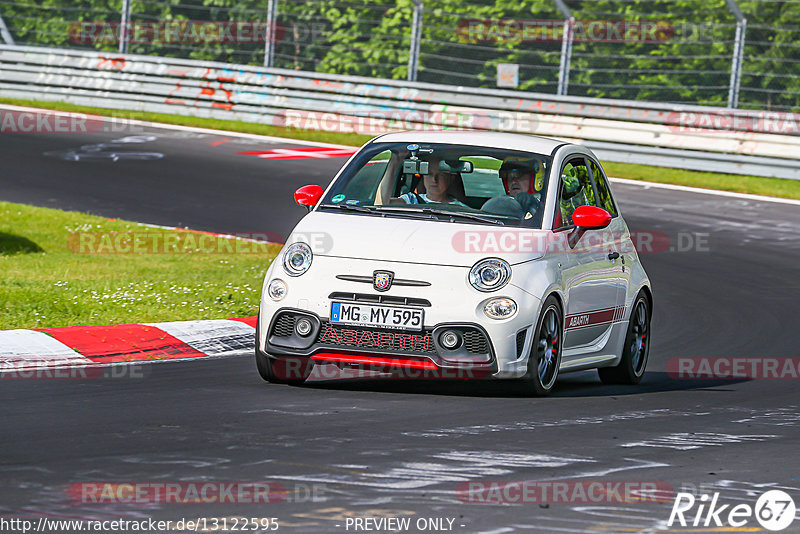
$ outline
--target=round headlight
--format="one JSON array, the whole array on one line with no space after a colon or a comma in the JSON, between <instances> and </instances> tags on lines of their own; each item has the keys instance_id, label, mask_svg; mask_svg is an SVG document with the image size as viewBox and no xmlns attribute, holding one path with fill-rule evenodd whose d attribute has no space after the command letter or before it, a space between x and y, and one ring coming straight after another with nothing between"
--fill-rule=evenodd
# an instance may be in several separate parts
<instances>
[{"instance_id":1,"label":"round headlight","mask_svg":"<svg viewBox=\"0 0 800 534\"><path fill-rule=\"evenodd\" d=\"M305 273L311 266L313 254L310 247L304 243L295 243L287 247L283 255L283 266L286 273L291 276L299 276Z\"/></svg>"},{"instance_id":2,"label":"round headlight","mask_svg":"<svg viewBox=\"0 0 800 534\"><path fill-rule=\"evenodd\" d=\"M269 295L273 300L278 301L282 299L286 296L287 292L287 288L285 282L279 279L274 279L269 283L268 290Z\"/></svg>"},{"instance_id":3,"label":"round headlight","mask_svg":"<svg viewBox=\"0 0 800 534\"><path fill-rule=\"evenodd\" d=\"M498 290L507 284L511 275L511 268L509 264L503 260L499 259L485 259L475 264L472 268L469 274L469 280L472 286L479 291L488 292Z\"/></svg>"},{"instance_id":4,"label":"round headlight","mask_svg":"<svg viewBox=\"0 0 800 534\"><path fill-rule=\"evenodd\" d=\"M496 319L505 319L514 315L517 310L517 306L513 299L507 298L496 298L487 301L484 307L484 312L489 318Z\"/></svg>"}]
</instances>

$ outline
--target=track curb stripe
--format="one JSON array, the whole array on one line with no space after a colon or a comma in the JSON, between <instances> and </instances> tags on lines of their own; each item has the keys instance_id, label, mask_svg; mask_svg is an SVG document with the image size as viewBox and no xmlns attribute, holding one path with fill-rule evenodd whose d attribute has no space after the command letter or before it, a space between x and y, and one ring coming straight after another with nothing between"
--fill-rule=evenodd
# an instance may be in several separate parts
<instances>
[{"instance_id":1,"label":"track curb stripe","mask_svg":"<svg viewBox=\"0 0 800 534\"><path fill-rule=\"evenodd\" d=\"M97 363L179 358L197 358L205 355L186 343L155 326L136 324L123 324L121 325L50 328L41 330L93 361Z\"/></svg>"},{"instance_id":2,"label":"track curb stripe","mask_svg":"<svg viewBox=\"0 0 800 534\"><path fill-rule=\"evenodd\" d=\"M243 355L251 353L254 345L255 317L241 317L230 319L168 322L164 323L61 327L37 329L20 329L0 331L0 372L34 368L39 368L172 360Z\"/></svg>"}]
</instances>

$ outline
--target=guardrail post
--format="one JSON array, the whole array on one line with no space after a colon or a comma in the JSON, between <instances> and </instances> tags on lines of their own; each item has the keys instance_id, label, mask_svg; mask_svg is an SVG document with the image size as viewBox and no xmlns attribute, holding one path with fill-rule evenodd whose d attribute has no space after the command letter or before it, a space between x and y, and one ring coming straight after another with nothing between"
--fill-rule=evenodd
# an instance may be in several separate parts
<instances>
[{"instance_id":1,"label":"guardrail post","mask_svg":"<svg viewBox=\"0 0 800 534\"><path fill-rule=\"evenodd\" d=\"M11 45L16 45L1 15L0 18L0 36L6 44Z\"/></svg>"},{"instance_id":2,"label":"guardrail post","mask_svg":"<svg viewBox=\"0 0 800 534\"><path fill-rule=\"evenodd\" d=\"M564 18L564 26L562 38L562 43L557 91L557 95L566 95L568 91L569 75L573 41L575 20L570 10L562 0L553 0L556 6Z\"/></svg>"},{"instance_id":3,"label":"guardrail post","mask_svg":"<svg viewBox=\"0 0 800 534\"><path fill-rule=\"evenodd\" d=\"M730 82L729 83L728 108L732 109L738 107L739 94L742 70L743 66L743 61L747 20L741 11L735 0L726 0L726 4L731 12L737 20L735 39L732 57Z\"/></svg>"},{"instance_id":4,"label":"guardrail post","mask_svg":"<svg viewBox=\"0 0 800 534\"><path fill-rule=\"evenodd\" d=\"M131 4L130 0L122 0L121 18L119 36L119 53L123 54L127 53L130 33L130 16Z\"/></svg>"},{"instance_id":5,"label":"guardrail post","mask_svg":"<svg viewBox=\"0 0 800 534\"><path fill-rule=\"evenodd\" d=\"M409 60L407 80L413 82L417 80L419 57L422 23L422 14L424 6L422 0L412 0L414 4L409 54Z\"/></svg>"},{"instance_id":6,"label":"guardrail post","mask_svg":"<svg viewBox=\"0 0 800 534\"><path fill-rule=\"evenodd\" d=\"M277 0L268 0L267 9L267 14L265 40L265 45L264 66L270 68L274 66L274 55L276 35L277 2Z\"/></svg>"}]
</instances>

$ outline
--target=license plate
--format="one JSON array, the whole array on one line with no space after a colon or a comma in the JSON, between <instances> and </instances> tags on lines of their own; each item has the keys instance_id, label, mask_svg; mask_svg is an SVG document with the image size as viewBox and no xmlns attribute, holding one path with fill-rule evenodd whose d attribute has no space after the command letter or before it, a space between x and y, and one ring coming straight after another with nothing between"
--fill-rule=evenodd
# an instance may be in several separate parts
<instances>
[{"instance_id":1,"label":"license plate","mask_svg":"<svg viewBox=\"0 0 800 534\"><path fill-rule=\"evenodd\" d=\"M421 309L370 305L362 304L333 302L331 306L330 321L334 323L394 329L411 330L419 331L423 329L424 313Z\"/></svg>"}]
</instances>

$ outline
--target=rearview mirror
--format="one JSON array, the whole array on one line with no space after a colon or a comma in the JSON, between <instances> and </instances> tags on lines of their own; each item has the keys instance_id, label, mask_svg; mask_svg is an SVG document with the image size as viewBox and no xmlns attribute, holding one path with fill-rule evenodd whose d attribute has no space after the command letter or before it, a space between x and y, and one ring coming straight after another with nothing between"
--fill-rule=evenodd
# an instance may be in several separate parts
<instances>
[{"instance_id":1,"label":"rearview mirror","mask_svg":"<svg viewBox=\"0 0 800 534\"><path fill-rule=\"evenodd\" d=\"M473 163L469 161L452 160L450 161L440 161L439 166L439 170L454 173L472 173L474 168Z\"/></svg>"},{"instance_id":2,"label":"rearview mirror","mask_svg":"<svg viewBox=\"0 0 800 534\"><path fill-rule=\"evenodd\" d=\"M298 204L306 207L308 211L316 205L320 199L323 193L322 187L315 185L306 185L301 187L295 191L294 196L295 200Z\"/></svg>"}]
</instances>

